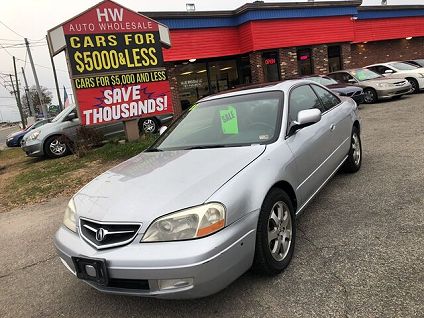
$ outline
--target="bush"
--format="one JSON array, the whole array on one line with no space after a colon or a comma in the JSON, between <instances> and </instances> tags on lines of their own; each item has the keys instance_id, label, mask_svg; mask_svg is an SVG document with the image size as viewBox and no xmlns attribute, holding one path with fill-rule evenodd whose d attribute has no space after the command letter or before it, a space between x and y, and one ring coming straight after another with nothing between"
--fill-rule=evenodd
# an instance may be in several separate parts
<instances>
[{"instance_id":1,"label":"bush","mask_svg":"<svg viewBox=\"0 0 424 318\"><path fill-rule=\"evenodd\" d=\"M72 150L75 155L80 158L85 156L88 152L88 151L94 147L101 145L104 138L103 134L101 134L98 130L84 127L85 126L80 126L77 130L75 140L72 145Z\"/></svg>"}]
</instances>

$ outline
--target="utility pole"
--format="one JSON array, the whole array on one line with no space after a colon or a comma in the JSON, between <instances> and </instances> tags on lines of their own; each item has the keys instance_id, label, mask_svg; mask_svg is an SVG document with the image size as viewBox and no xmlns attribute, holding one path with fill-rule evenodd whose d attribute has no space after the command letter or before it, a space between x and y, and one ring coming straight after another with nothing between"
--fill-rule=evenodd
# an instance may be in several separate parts
<instances>
[{"instance_id":1,"label":"utility pole","mask_svg":"<svg viewBox=\"0 0 424 318\"><path fill-rule=\"evenodd\" d=\"M48 118L48 114L46 105L43 103L42 94L38 79L37 75L33 61L27 38L25 38L25 43L26 45L29 58L32 69L37 90L40 101L41 108L42 108L43 116L46 120Z\"/></svg>"},{"instance_id":2,"label":"utility pole","mask_svg":"<svg viewBox=\"0 0 424 318\"><path fill-rule=\"evenodd\" d=\"M32 98L30 98L29 93L29 89L26 77L23 66L22 68L21 68L25 84L25 89L26 97L29 107L30 116L35 116L35 110L33 104Z\"/></svg>"},{"instance_id":3,"label":"utility pole","mask_svg":"<svg viewBox=\"0 0 424 318\"><path fill-rule=\"evenodd\" d=\"M61 111L63 110L63 105L61 100L59 87L58 84L57 75L54 62L53 56L54 55L50 54L50 58L52 66L54 77L56 87L57 97L59 102L59 106ZM47 34L46 37L47 42L48 42L47 38ZM50 46L48 44L48 46L50 50Z\"/></svg>"},{"instance_id":4,"label":"utility pole","mask_svg":"<svg viewBox=\"0 0 424 318\"><path fill-rule=\"evenodd\" d=\"M15 88L14 81L13 83L13 78L11 74L9 74L12 86L13 92L15 96L17 104L21 119L22 124L22 128L25 129L26 127L26 125L24 115L21 107L20 100L19 93ZM15 57L13 57L14 64L15 70L15 77L16 75L16 70ZM17 82L17 76L16 78L16 83ZM17 88L18 87L18 83L15 84L17 84Z\"/></svg>"}]
</instances>

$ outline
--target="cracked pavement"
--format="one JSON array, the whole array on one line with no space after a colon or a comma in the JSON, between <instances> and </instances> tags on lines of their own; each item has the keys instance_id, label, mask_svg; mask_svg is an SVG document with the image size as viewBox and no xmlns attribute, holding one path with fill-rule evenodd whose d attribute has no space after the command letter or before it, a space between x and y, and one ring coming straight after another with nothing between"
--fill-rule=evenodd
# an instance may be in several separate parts
<instances>
[{"instance_id":1,"label":"cracked pavement","mask_svg":"<svg viewBox=\"0 0 424 318\"><path fill-rule=\"evenodd\" d=\"M48 317L71 316L112 317L118 316L171 317L262 317L266 316L283 317L422 317L424 312L424 127L424 94L404 97L400 100L364 106L360 110L363 121L362 136L364 161L360 172L353 175L337 174L312 202L299 219L295 253L291 265L278 277L262 277L249 272L221 292L208 298L189 301L171 301L101 294L70 274L56 256L51 238L61 222L67 198L56 198L46 203L0 214L0 317Z\"/></svg>"}]
</instances>

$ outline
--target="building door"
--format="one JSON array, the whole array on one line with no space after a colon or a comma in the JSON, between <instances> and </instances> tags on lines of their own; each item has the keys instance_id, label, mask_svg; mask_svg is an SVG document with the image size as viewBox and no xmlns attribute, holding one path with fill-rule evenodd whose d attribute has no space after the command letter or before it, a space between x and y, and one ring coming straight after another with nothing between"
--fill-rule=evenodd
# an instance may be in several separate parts
<instances>
[{"instance_id":1,"label":"building door","mask_svg":"<svg viewBox=\"0 0 424 318\"><path fill-rule=\"evenodd\" d=\"M280 78L279 59L277 51L274 51L270 52L265 52L262 54L262 58L265 82L269 82L278 81L280 80Z\"/></svg>"},{"instance_id":2,"label":"building door","mask_svg":"<svg viewBox=\"0 0 424 318\"><path fill-rule=\"evenodd\" d=\"M338 71L342 69L341 56L341 49L339 45L335 45L337 46L328 46L328 55L329 71L332 72Z\"/></svg>"},{"instance_id":3,"label":"building door","mask_svg":"<svg viewBox=\"0 0 424 318\"><path fill-rule=\"evenodd\" d=\"M297 52L298 70L300 75L309 75L313 74L312 56L310 48L301 48L303 49L298 49Z\"/></svg>"}]
</instances>

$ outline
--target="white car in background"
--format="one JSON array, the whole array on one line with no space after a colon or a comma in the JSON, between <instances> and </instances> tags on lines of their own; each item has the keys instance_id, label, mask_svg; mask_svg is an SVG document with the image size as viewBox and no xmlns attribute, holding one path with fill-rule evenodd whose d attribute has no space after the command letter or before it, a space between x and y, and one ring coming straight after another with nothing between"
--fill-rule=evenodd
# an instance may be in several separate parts
<instances>
[{"instance_id":1,"label":"white car in background","mask_svg":"<svg viewBox=\"0 0 424 318\"><path fill-rule=\"evenodd\" d=\"M379 74L385 76L389 76L392 78L403 78L407 80L411 85L413 89L413 93L418 93L422 89L424 89L424 67L420 67L404 62L388 62L386 63L382 63L366 66L366 68Z\"/></svg>"}]
</instances>

